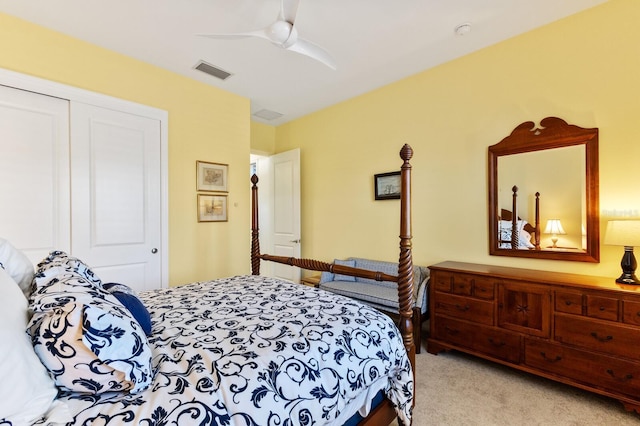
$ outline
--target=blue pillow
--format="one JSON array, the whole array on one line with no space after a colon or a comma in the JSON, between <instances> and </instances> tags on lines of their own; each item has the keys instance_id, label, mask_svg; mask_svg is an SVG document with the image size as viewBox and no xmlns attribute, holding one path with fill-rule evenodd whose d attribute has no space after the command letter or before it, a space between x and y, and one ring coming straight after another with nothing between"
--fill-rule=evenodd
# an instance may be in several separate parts
<instances>
[{"instance_id":1,"label":"blue pillow","mask_svg":"<svg viewBox=\"0 0 640 426\"><path fill-rule=\"evenodd\" d=\"M335 274L335 276L334 280L337 281L355 282L356 278L353 276L343 275L339 274ZM347 266L351 267L355 267L355 260L343 260L335 259L334 262L335 265Z\"/></svg>"},{"instance_id":2,"label":"blue pillow","mask_svg":"<svg viewBox=\"0 0 640 426\"><path fill-rule=\"evenodd\" d=\"M138 322L148 337L152 334L151 327L152 329L150 314L134 290L124 284L116 283L103 283L102 285L105 290L117 298L129 311Z\"/></svg>"},{"instance_id":3,"label":"blue pillow","mask_svg":"<svg viewBox=\"0 0 640 426\"><path fill-rule=\"evenodd\" d=\"M334 281L334 275L333 273L322 271L320 279L319 284L322 284L328 282Z\"/></svg>"}]
</instances>

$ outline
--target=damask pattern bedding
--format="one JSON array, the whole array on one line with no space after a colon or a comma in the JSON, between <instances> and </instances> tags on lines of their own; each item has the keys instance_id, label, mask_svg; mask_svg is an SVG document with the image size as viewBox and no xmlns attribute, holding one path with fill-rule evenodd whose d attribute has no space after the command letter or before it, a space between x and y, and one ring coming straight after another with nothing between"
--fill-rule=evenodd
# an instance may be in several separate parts
<instances>
[{"instance_id":1,"label":"damask pattern bedding","mask_svg":"<svg viewBox=\"0 0 640 426\"><path fill-rule=\"evenodd\" d=\"M152 317L152 334L148 336L154 376L149 388L137 394L117 392L94 394L63 392L59 400L66 402L75 417L73 425L280 425L341 425L382 389L396 407L400 420L409 425L413 395L413 373L400 334L391 320L373 308L327 292L260 276L239 276L139 294Z\"/></svg>"}]
</instances>

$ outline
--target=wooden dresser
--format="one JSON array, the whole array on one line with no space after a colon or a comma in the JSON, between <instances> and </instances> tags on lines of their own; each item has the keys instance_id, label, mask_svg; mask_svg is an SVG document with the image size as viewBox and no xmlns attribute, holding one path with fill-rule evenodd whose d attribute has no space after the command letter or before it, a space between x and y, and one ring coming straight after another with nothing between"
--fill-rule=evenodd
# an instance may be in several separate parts
<instances>
[{"instance_id":1,"label":"wooden dresser","mask_svg":"<svg viewBox=\"0 0 640 426\"><path fill-rule=\"evenodd\" d=\"M640 412L640 286L623 286L615 283L615 277L608 278L455 262L444 262L431 267L431 280L429 292L431 319L431 330L427 348L429 353L436 354L444 350L454 349L620 400L627 410Z\"/></svg>"}]
</instances>

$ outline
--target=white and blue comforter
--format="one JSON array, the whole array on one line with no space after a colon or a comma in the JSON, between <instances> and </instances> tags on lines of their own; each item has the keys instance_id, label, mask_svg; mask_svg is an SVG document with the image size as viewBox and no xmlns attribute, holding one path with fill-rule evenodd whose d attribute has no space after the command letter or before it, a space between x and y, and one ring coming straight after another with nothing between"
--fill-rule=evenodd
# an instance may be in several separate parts
<instances>
[{"instance_id":1,"label":"white and blue comforter","mask_svg":"<svg viewBox=\"0 0 640 426\"><path fill-rule=\"evenodd\" d=\"M139 294L151 315L153 333L148 339L152 354L153 382L148 389L136 394L110 392L94 395L64 392L61 396L75 415L74 425L136 425L149 426L172 425L341 425L382 389L396 406L399 418L409 425L413 395L413 374L399 331L388 317L367 306L327 292L258 276L240 276Z\"/></svg>"}]
</instances>

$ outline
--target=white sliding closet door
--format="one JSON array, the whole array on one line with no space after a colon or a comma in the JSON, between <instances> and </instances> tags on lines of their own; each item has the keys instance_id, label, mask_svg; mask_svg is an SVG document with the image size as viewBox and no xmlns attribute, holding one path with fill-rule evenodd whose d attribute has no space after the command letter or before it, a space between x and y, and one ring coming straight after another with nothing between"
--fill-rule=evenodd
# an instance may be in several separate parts
<instances>
[{"instance_id":1,"label":"white sliding closet door","mask_svg":"<svg viewBox=\"0 0 640 426\"><path fill-rule=\"evenodd\" d=\"M4 86L0 86L0 201L0 235L25 252L34 264L40 261L53 249L70 251L70 203L69 148L69 101Z\"/></svg>"},{"instance_id":2,"label":"white sliding closet door","mask_svg":"<svg viewBox=\"0 0 640 426\"><path fill-rule=\"evenodd\" d=\"M140 291L161 287L161 193L160 170L160 120L71 101L71 120L72 221L73 225L72 248L74 255L86 261L104 282L120 282Z\"/></svg>"}]
</instances>

